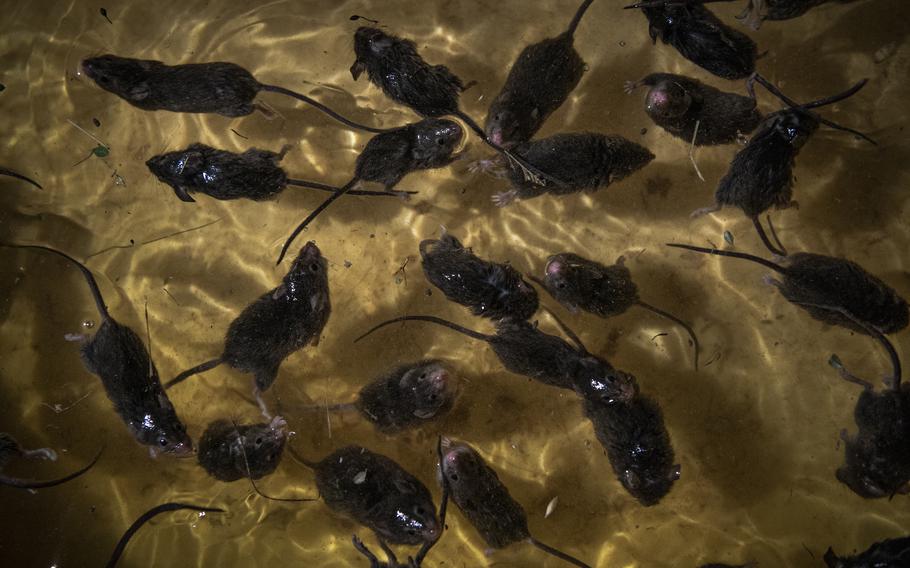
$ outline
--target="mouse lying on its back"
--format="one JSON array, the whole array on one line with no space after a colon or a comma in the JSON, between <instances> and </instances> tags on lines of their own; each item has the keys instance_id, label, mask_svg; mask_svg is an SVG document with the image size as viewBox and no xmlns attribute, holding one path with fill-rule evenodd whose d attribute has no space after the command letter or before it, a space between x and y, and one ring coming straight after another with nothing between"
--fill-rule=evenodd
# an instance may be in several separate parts
<instances>
[{"instance_id":1,"label":"mouse lying on its back","mask_svg":"<svg viewBox=\"0 0 910 568\"><path fill-rule=\"evenodd\" d=\"M22 448L12 436L0 431L0 485L32 490L57 486L80 476L93 467L100 457L101 451L87 465L76 471L58 479L42 481L15 478L4 475L2 471L12 458L41 459L54 461L58 458L56 452L48 448L43 448L35 450L29 450Z\"/></svg>"}]
</instances>

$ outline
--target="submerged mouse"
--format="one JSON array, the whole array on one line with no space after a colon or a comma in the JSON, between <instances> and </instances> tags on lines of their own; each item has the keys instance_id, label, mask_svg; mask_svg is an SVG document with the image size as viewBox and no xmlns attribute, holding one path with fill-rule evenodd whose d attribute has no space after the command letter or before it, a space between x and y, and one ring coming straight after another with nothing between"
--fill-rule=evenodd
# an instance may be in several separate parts
<instances>
[{"instance_id":1,"label":"submerged mouse","mask_svg":"<svg viewBox=\"0 0 910 568\"><path fill-rule=\"evenodd\" d=\"M844 3L850 2L854 0L747 0L747 5L743 12L736 17L753 30L758 30L764 20L783 20L795 18L804 14L812 8L833 1Z\"/></svg>"},{"instance_id":2,"label":"submerged mouse","mask_svg":"<svg viewBox=\"0 0 910 568\"><path fill-rule=\"evenodd\" d=\"M735 142L743 135L751 133L763 119L757 108L756 100L748 96L722 91L695 79L670 73L652 73L638 81L625 83L625 90L629 95L636 87L649 86L645 101L645 110L654 123L672 135L696 146L726 144Z\"/></svg>"},{"instance_id":3,"label":"submerged mouse","mask_svg":"<svg viewBox=\"0 0 910 568\"><path fill-rule=\"evenodd\" d=\"M28 177L18 173L6 168L0 167L0 175L3 175L15 178L26 182L31 184L39 189L43 189L43 187L35 181Z\"/></svg>"},{"instance_id":4,"label":"submerged mouse","mask_svg":"<svg viewBox=\"0 0 910 568\"><path fill-rule=\"evenodd\" d=\"M614 265L608 267L572 253L559 253L548 258L545 269L543 281L539 281L552 296L570 311L575 312L579 309L606 318L619 315L636 305L668 319L684 328L692 340L695 352L694 357L694 367L698 369L699 344L698 339L690 325L673 315L641 301L630 271L624 264L624 257L620 256Z\"/></svg>"},{"instance_id":5,"label":"submerged mouse","mask_svg":"<svg viewBox=\"0 0 910 568\"><path fill-rule=\"evenodd\" d=\"M278 153L254 148L238 153L218 149L199 143L193 143L185 149L154 156L146 161L147 168L161 181L171 186L178 198L186 202L196 202L190 193L202 193L219 200L248 199L255 201L269 200L278 196L289 185L332 191L337 189L322 184L289 178L283 169L277 166L291 146L286 146ZM407 195L407 192L347 191L350 195L385 196Z\"/></svg>"},{"instance_id":6,"label":"submerged mouse","mask_svg":"<svg viewBox=\"0 0 910 568\"><path fill-rule=\"evenodd\" d=\"M287 422L281 416L276 416L271 422L249 425L238 425L229 420L219 419L210 424L198 442L198 461L208 474L221 481L229 482L244 478L259 479L274 472L279 465L288 436Z\"/></svg>"},{"instance_id":7,"label":"submerged mouse","mask_svg":"<svg viewBox=\"0 0 910 568\"><path fill-rule=\"evenodd\" d=\"M829 547L824 556L824 560L828 568L904 568L910 564L910 536L888 539L873 544L865 551L854 556L839 557L834 553L833 549Z\"/></svg>"},{"instance_id":8,"label":"submerged mouse","mask_svg":"<svg viewBox=\"0 0 910 568\"><path fill-rule=\"evenodd\" d=\"M103 89L118 96L134 106L144 110L164 110L173 112L214 113L230 117L247 116L255 110L254 99L260 91L274 92L290 96L313 106L340 122L353 128L371 132L383 132L384 130L359 124L344 117L312 98L281 87L258 82L249 71L238 65L226 62L215 62L196 64L167 65L159 61L128 58L108 54L83 60L81 66L86 75Z\"/></svg>"},{"instance_id":9,"label":"submerged mouse","mask_svg":"<svg viewBox=\"0 0 910 568\"><path fill-rule=\"evenodd\" d=\"M861 81L843 93L801 105L789 99L759 75L755 75L755 79L770 91L784 100L790 107L767 116L744 148L739 151L732 161L729 170L719 183L715 191L715 205L694 211L692 217L718 211L725 206L739 207L752 221L763 243L773 254L786 255L786 251L769 240L759 220L759 216L772 207L782 209L794 206L792 199L793 169L798 152L821 123L862 136L864 135L825 120L809 110L847 99L865 86L866 80Z\"/></svg>"},{"instance_id":10,"label":"submerged mouse","mask_svg":"<svg viewBox=\"0 0 910 568\"><path fill-rule=\"evenodd\" d=\"M617 135L607 135L591 133L556 134L547 138L522 143L512 149L531 164L557 177L562 183L558 185L539 186L527 181L522 174L513 167L509 169L508 176L512 185L511 190L494 195L493 202L500 207L510 204L514 199L528 199L545 194L565 195L582 191L594 191L626 177L650 163L655 157L648 149Z\"/></svg>"},{"instance_id":11,"label":"submerged mouse","mask_svg":"<svg viewBox=\"0 0 910 568\"><path fill-rule=\"evenodd\" d=\"M94 336L67 336L67 339L81 341L81 358L87 370L99 377L114 408L139 443L149 447L150 452L154 457L159 452L185 457L193 452L193 444L161 384L157 370L141 338L130 328L117 322L109 313L94 276L83 264L61 251L40 245L4 245L9 247L42 250L58 255L75 265L83 273L102 321Z\"/></svg>"},{"instance_id":12,"label":"submerged mouse","mask_svg":"<svg viewBox=\"0 0 910 568\"><path fill-rule=\"evenodd\" d=\"M430 118L376 135L366 145L358 157L353 178L308 215L292 232L286 241L279 256L279 264L298 234L305 229L310 222L336 199L349 191L361 181L370 181L383 184L387 191L397 185L404 176L414 171L440 168L452 163L457 157L455 150L463 136L463 130L458 124L450 120Z\"/></svg>"},{"instance_id":13,"label":"submerged mouse","mask_svg":"<svg viewBox=\"0 0 910 568\"><path fill-rule=\"evenodd\" d=\"M594 0L584 0L577 10L566 31L553 38L548 38L525 47L512 65L504 85L490 105L485 123L485 133L495 144L508 148L531 139L549 116L564 102L580 81L586 67L585 63L574 48L574 34L581 19Z\"/></svg>"},{"instance_id":14,"label":"submerged mouse","mask_svg":"<svg viewBox=\"0 0 910 568\"><path fill-rule=\"evenodd\" d=\"M666 44L671 45L686 59L717 76L730 80L743 79L754 73L758 49L754 41L743 33L724 24L699 0L644 0L625 9L641 8L649 23L649 34L654 44L658 37Z\"/></svg>"},{"instance_id":15,"label":"submerged mouse","mask_svg":"<svg viewBox=\"0 0 910 568\"><path fill-rule=\"evenodd\" d=\"M497 320L508 318L527 320L537 311L539 303L535 289L523 279L522 274L509 264L491 262L477 257L470 248L465 248L458 239L444 229L439 239L426 239L419 244L423 272L428 281L442 291L449 300L469 308L474 315Z\"/></svg>"},{"instance_id":16,"label":"submerged mouse","mask_svg":"<svg viewBox=\"0 0 910 568\"><path fill-rule=\"evenodd\" d=\"M316 345L331 313L331 309L326 261L313 241L303 247L279 286L267 292L245 308L231 323L226 334L223 355L181 373L164 386L169 388L196 374L210 370L224 363L237 370L254 375L254 393L264 415L271 420L260 394L267 390L276 379L280 365L291 354L311 343Z\"/></svg>"},{"instance_id":17,"label":"submerged mouse","mask_svg":"<svg viewBox=\"0 0 910 568\"><path fill-rule=\"evenodd\" d=\"M2 471L13 458L40 459L54 461L58 458L56 452L48 448L42 448L34 450L23 449L12 436L0 431L0 485L30 490L53 487L74 479L85 473L95 465L100 457L101 451L85 466L61 478L50 480L36 480L15 478L2 474Z\"/></svg>"},{"instance_id":18,"label":"submerged mouse","mask_svg":"<svg viewBox=\"0 0 910 568\"><path fill-rule=\"evenodd\" d=\"M496 473L472 447L465 443L442 438L443 455L441 473L449 487L451 498L489 546L495 550L520 542L528 542L551 555L577 566L591 568L587 564L539 541L530 535L525 510L511 495Z\"/></svg>"}]
</instances>

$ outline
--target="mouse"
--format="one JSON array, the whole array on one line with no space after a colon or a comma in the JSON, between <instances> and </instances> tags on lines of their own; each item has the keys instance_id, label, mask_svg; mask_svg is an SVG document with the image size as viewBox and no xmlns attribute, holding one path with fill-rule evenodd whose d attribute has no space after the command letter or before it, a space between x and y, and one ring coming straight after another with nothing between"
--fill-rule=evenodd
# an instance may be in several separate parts
<instances>
[{"instance_id":1,"label":"mouse","mask_svg":"<svg viewBox=\"0 0 910 568\"><path fill-rule=\"evenodd\" d=\"M561 184L542 186L531 183L512 165L506 172L513 189L493 195L493 203L502 208L517 199L525 200L545 194L566 195L583 191L592 192L616 182L641 169L656 157L646 148L617 135L607 135L595 133L564 133L519 144L512 150L533 165L561 179Z\"/></svg>"},{"instance_id":2,"label":"mouse","mask_svg":"<svg viewBox=\"0 0 910 568\"><path fill-rule=\"evenodd\" d=\"M736 16L747 26L757 31L765 20L777 21L797 18L813 8L834 1L844 4L854 0L747 0L747 6L740 15Z\"/></svg>"},{"instance_id":3,"label":"mouse","mask_svg":"<svg viewBox=\"0 0 910 568\"><path fill-rule=\"evenodd\" d=\"M111 557L106 565L106 568L114 568L118 563L125 549L133 535L146 523L155 517L163 513L181 510L190 510L199 512L201 517L208 513L223 513L226 511L219 508L199 506L191 504L171 502L159 505L149 510L139 517L127 530L123 535L112 553Z\"/></svg>"},{"instance_id":4,"label":"mouse","mask_svg":"<svg viewBox=\"0 0 910 568\"><path fill-rule=\"evenodd\" d=\"M476 450L467 443L444 437L442 441L443 453L440 475L444 477L449 488L451 498L490 548L499 549L521 542L527 542L549 554L576 566L590 568L588 564L537 540L531 535L525 510L511 495L507 487L502 483L494 469L489 466Z\"/></svg>"},{"instance_id":5,"label":"mouse","mask_svg":"<svg viewBox=\"0 0 910 568\"><path fill-rule=\"evenodd\" d=\"M584 0L578 8L566 31L555 37L545 39L525 47L512 65L503 87L490 104L484 126L485 133L495 144L508 148L531 139L553 111L559 108L579 83L586 68L586 64L574 48L574 34L580 22L593 0Z\"/></svg>"},{"instance_id":6,"label":"mouse","mask_svg":"<svg viewBox=\"0 0 910 568\"><path fill-rule=\"evenodd\" d=\"M698 370L699 346L698 338L690 325L672 314L641 301L630 271L624 264L625 258L620 255L613 266L607 266L573 253L564 252L553 255L547 259L543 279L536 279L556 300L574 314L580 309L606 319L625 313L630 307L637 306L670 320L685 329L692 341L694 348L694 367Z\"/></svg>"},{"instance_id":7,"label":"mouse","mask_svg":"<svg viewBox=\"0 0 910 568\"><path fill-rule=\"evenodd\" d=\"M82 71L101 88L116 95L141 110L160 110L193 113L214 113L229 117L249 116L257 107L253 101L260 91L280 93L303 101L351 128L376 133L386 130L360 124L346 118L312 98L282 87L260 83L248 70L234 63L220 62L168 65L160 61L128 58L107 54L82 60Z\"/></svg>"},{"instance_id":8,"label":"mouse","mask_svg":"<svg viewBox=\"0 0 910 568\"><path fill-rule=\"evenodd\" d=\"M703 564L700 568L757 568L757 563L749 563L741 565L733 565L718 563Z\"/></svg>"},{"instance_id":9,"label":"mouse","mask_svg":"<svg viewBox=\"0 0 910 568\"><path fill-rule=\"evenodd\" d=\"M792 199L793 170L798 153L814 132L823 124L855 134L874 144L873 140L855 131L828 121L809 110L844 100L861 90L867 81L862 80L846 91L833 96L803 104L791 100L760 75L756 74L753 78L791 107L767 115L747 144L735 155L728 171L719 183L715 191L715 205L692 212L693 218L717 211L726 206L738 207L751 219L762 242L774 254L785 256L786 251L781 244L773 245L760 223L759 216L770 208L783 209L798 206Z\"/></svg>"},{"instance_id":10,"label":"mouse","mask_svg":"<svg viewBox=\"0 0 910 568\"><path fill-rule=\"evenodd\" d=\"M220 356L182 372L164 386L168 389L192 376L225 364L238 371L254 375L254 394L264 416L268 419L272 418L261 396L276 380L281 363L290 355L309 344L318 345L319 338L330 316L331 308L327 270L329 265L314 242L310 241L303 247L279 286L267 292L245 308L231 323L225 336L224 349Z\"/></svg>"},{"instance_id":11,"label":"mouse","mask_svg":"<svg viewBox=\"0 0 910 568\"><path fill-rule=\"evenodd\" d=\"M526 321L537 311L539 303L536 291L523 277L521 273L509 264L487 261L476 256L470 248L465 248L457 238L443 228L441 238L423 240L419 246L425 278L443 293L447 299L469 308L474 315L497 320L509 318Z\"/></svg>"},{"instance_id":12,"label":"mouse","mask_svg":"<svg viewBox=\"0 0 910 568\"><path fill-rule=\"evenodd\" d=\"M840 557L836 555L830 546L823 557L828 568L903 568L910 564L910 536L888 539L873 544L865 551L857 555Z\"/></svg>"},{"instance_id":13,"label":"mouse","mask_svg":"<svg viewBox=\"0 0 910 568\"><path fill-rule=\"evenodd\" d=\"M91 469L100 458L102 451L99 451L96 455L88 464L77 470L60 478L49 480L36 480L15 478L2 474L2 471L13 458L40 459L56 461L57 453L49 448L43 448L32 450L25 449L8 433L0 432L0 485L22 489L33 490L57 486L77 478Z\"/></svg>"},{"instance_id":14,"label":"mouse","mask_svg":"<svg viewBox=\"0 0 910 568\"><path fill-rule=\"evenodd\" d=\"M109 312L93 274L85 265L67 254L50 247L38 245L2 244L7 247L45 251L61 257L76 266L84 276L101 318L101 324L94 336L67 335L68 340L81 342L81 360L89 372L98 376L115 410L138 443L148 447L153 458L161 453L184 457L193 454L193 443L163 388L156 368L143 341L131 328L116 321Z\"/></svg>"},{"instance_id":15,"label":"mouse","mask_svg":"<svg viewBox=\"0 0 910 568\"><path fill-rule=\"evenodd\" d=\"M284 244L278 259L279 264L298 234L335 200L349 191L361 181L369 181L383 184L388 191L398 184L404 176L415 171L440 168L448 165L458 158L455 151L463 136L463 129L456 123L448 119L429 118L375 136L370 139L356 160L354 176L342 188L336 188L334 193L308 215L292 232Z\"/></svg>"},{"instance_id":16,"label":"mouse","mask_svg":"<svg viewBox=\"0 0 910 568\"><path fill-rule=\"evenodd\" d=\"M270 422L246 425L238 425L229 420L219 419L209 424L198 443L198 463L212 477L221 481L230 482L246 478L259 479L272 473L276 470L280 462L288 436L287 422L281 416L276 416Z\"/></svg>"},{"instance_id":17,"label":"mouse","mask_svg":"<svg viewBox=\"0 0 910 568\"><path fill-rule=\"evenodd\" d=\"M764 118L757 108L756 100L751 97L719 90L696 79L672 73L652 73L637 81L625 82L624 91L629 94L638 87L645 86L649 87L645 100L645 110L653 122L670 134L696 146L717 145L733 143L755 130Z\"/></svg>"},{"instance_id":18,"label":"mouse","mask_svg":"<svg viewBox=\"0 0 910 568\"><path fill-rule=\"evenodd\" d=\"M22 174L16 172L7 168L0 167L0 175L3 175L15 178L26 182L38 188L43 190L43 187L39 183L28 177Z\"/></svg>"},{"instance_id":19,"label":"mouse","mask_svg":"<svg viewBox=\"0 0 910 568\"><path fill-rule=\"evenodd\" d=\"M278 164L284 157L290 146L285 146L278 153L267 150L252 148L240 153L218 149L199 143L195 143L182 150L156 155L146 161L146 165L157 178L171 187L178 198L185 202L196 202L190 193L201 193L218 200L248 199L254 201L270 200L276 198L290 185L335 192L337 188L315 182L290 178ZM406 196L417 192L378 191L365 191L349 190L348 195L377 196Z\"/></svg>"},{"instance_id":20,"label":"mouse","mask_svg":"<svg viewBox=\"0 0 910 568\"><path fill-rule=\"evenodd\" d=\"M754 41L743 33L724 24L699 0L645 0L624 8L629 9L640 8L649 22L649 35L654 45L659 37L663 43L672 46L686 59L715 75L725 79L734 80L747 78L754 72L757 55L757 47Z\"/></svg>"}]
</instances>

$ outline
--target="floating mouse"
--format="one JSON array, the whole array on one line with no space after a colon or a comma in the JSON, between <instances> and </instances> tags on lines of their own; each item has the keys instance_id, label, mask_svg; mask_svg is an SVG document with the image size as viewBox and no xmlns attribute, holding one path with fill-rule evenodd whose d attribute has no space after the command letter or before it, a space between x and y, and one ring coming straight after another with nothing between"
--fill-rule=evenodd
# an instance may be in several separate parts
<instances>
[{"instance_id":1,"label":"floating mouse","mask_svg":"<svg viewBox=\"0 0 910 568\"><path fill-rule=\"evenodd\" d=\"M910 564L910 536L900 537L901 538L887 539L873 544L866 551L854 556L838 557L830 546L823 557L828 568L904 568Z\"/></svg>"},{"instance_id":2,"label":"floating mouse","mask_svg":"<svg viewBox=\"0 0 910 568\"><path fill-rule=\"evenodd\" d=\"M143 525L156 516L163 513L180 510L191 510L200 512L202 516L207 513L224 513L225 511L219 508L213 508L181 503L167 503L154 507L139 517L127 530L123 535L114 550L110 559L106 565L106 568L114 568L117 564L131 538Z\"/></svg>"},{"instance_id":3,"label":"floating mouse","mask_svg":"<svg viewBox=\"0 0 910 568\"><path fill-rule=\"evenodd\" d=\"M523 508L511 495L496 473L470 445L444 438L442 444L444 453L440 471L449 486L451 498L489 546L495 550L520 542L528 542L547 553L576 566L591 568L586 563L543 543L531 536L528 526L526 513Z\"/></svg>"},{"instance_id":4,"label":"floating mouse","mask_svg":"<svg viewBox=\"0 0 910 568\"><path fill-rule=\"evenodd\" d=\"M439 239L426 239L419 244L423 271L428 281L442 291L448 299L469 308L474 315L496 320L510 318L521 320L528 320L538 309L538 297L534 288L524 280L521 273L508 264L491 262L477 257L470 248L465 248L458 239L444 229Z\"/></svg>"},{"instance_id":5,"label":"floating mouse","mask_svg":"<svg viewBox=\"0 0 910 568\"><path fill-rule=\"evenodd\" d=\"M453 153L463 136L463 130L456 122L443 119L426 119L419 122L411 124L376 135L367 144L357 159L353 178L308 215L292 232L286 241L278 258L279 264L298 234L320 213L336 199L349 191L360 181L371 181L381 183L390 191L406 174L416 171L443 167L454 161L458 157Z\"/></svg>"},{"instance_id":6,"label":"floating mouse","mask_svg":"<svg viewBox=\"0 0 910 568\"><path fill-rule=\"evenodd\" d=\"M494 204L501 207L509 204L515 199L528 199L545 194L565 195L585 190L594 191L622 179L650 163L655 157L649 150L620 136L589 133L559 134L546 138L523 143L512 149L533 165L557 177L562 182L557 185L540 186L527 181L522 174L513 167L509 169L508 176L512 185L511 190L493 195Z\"/></svg>"},{"instance_id":7,"label":"floating mouse","mask_svg":"<svg viewBox=\"0 0 910 568\"><path fill-rule=\"evenodd\" d=\"M259 479L274 472L279 465L288 436L287 422L281 416L276 416L269 424L237 425L229 420L219 419L209 424L198 443L198 461L208 474L221 481L229 482L244 478Z\"/></svg>"},{"instance_id":8,"label":"floating mouse","mask_svg":"<svg viewBox=\"0 0 910 568\"><path fill-rule=\"evenodd\" d=\"M40 459L56 461L57 453L47 447L34 450L23 449L12 436L6 433L0 432L0 485L30 490L53 487L74 479L85 473L96 464L101 455L101 451L85 466L61 478L50 480L35 480L14 478L2 474L2 470L9 462L13 458Z\"/></svg>"},{"instance_id":9,"label":"floating mouse","mask_svg":"<svg viewBox=\"0 0 910 568\"><path fill-rule=\"evenodd\" d=\"M748 96L722 91L692 78L669 73L653 73L636 82L628 81L625 85L625 92L629 94L640 86L650 86L645 101L645 110L654 123L670 134L696 146L727 144L735 142L744 135L753 131L761 122L763 117L757 108L756 100Z\"/></svg>"},{"instance_id":10,"label":"floating mouse","mask_svg":"<svg viewBox=\"0 0 910 568\"><path fill-rule=\"evenodd\" d=\"M142 340L132 329L117 322L109 313L94 276L83 264L63 252L42 245L23 245L1 244L8 247L42 250L55 254L74 264L82 273L86 280L102 321L94 336L68 335L67 339L81 341L81 358L87 370L99 377L116 411L139 443L148 446L153 457L159 452L181 456L187 456L193 452L192 441L186 432L186 428L177 415L161 384L158 373Z\"/></svg>"},{"instance_id":11,"label":"floating mouse","mask_svg":"<svg viewBox=\"0 0 910 568\"><path fill-rule=\"evenodd\" d=\"M753 30L758 30L764 20L784 20L796 18L804 14L812 8L835 0L747 0L747 5L743 12L736 17ZM843 4L854 0L836 0Z\"/></svg>"},{"instance_id":12,"label":"floating mouse","mask_svg":"<svg viewBox=\"0 0 910 568\"><path fill-rule=\"evenodd\" d=\"M81 65L86 75L102 88L122 98L132 105L144 110L164 110L174 112L203 113L214 113L230 117L248 116L258 107L252 102L260 91L273 92L290 96L313 106L340 122L355 129L378 133L385 130L359 124L346 118L314 99L279 86L259 83L249 71L236 64L224 62L215 62L196 64L167 65L159 61L128 58L108 54L83 60Z\"/></svg>"},{"instance_id":13,"label":"floating mouse","mask_svg":"<svg viewBox=\"0 0 910 568\"><path fill-rule=\"evenodd\" d=\"M649 34L654 44L659 36L663 43L671 45L685 58L713 74L726 79L734 80L747 78L754 72L757 55L757 46L747 35L726 25L704 6L701 0L645 0L624 8L629 9L641 8L649 23Z\"/></svg>"},{"instance_id":14,"label":"floating mouse","mask_svg":"<svg viewBox=\"0 0 910 568\"><path fill-rule=\"evenodd\" d=\"M821 124L852 133L874 143L871 139L862 134L831 122L816 115L809 110L844 100L859 91L866 84L866 80L861 81L843 93L801 105L789 99L759 75L755 75L756 80L791 106L766 117L746 146L736 154L727 173L720 182L715 192L715 205L694 211L692 217L718 211L725 206L738 206L752 221L763 243L772 253L785 256L786 252L780 245L776 246L770 242L759 220L759 216L772 207L783 209L797 205L792 199L793 168L799 151Z\"/></svg>"},{"instance_id":15,"label":"floating mouse","mask_svg":"<svg viewBox=\"0 0 910 568\"><path fill-rule=\"evenodd\" d=\"M164 386L168 389L195 374L210 370L224 363L237 370L254 375L254 394L264 415L271 418L260 395L276 380L280 364L293 353L311 343L316 345L331 313L326 261L315 243L311 241L303 247L279 286L267 292L245 308L231 323L226 334L223 355L181 373Z\"/></svg>"},{"instance_id":16,"label":"floating mouse","mask_svg":"<svg viewBox=\"0 0 910 568\"><path fill-rule=\"evenodd\" d=\"M698 369L699 342L691 326L675 316L641 301L630 271L624 264L624 257L620 256L614 265L608 267L572 253L559 253L548 258L543 280L537 280L554 298L573 313L580 309L606 319L623 313L633 306L638 306L670 320L684 328L692 340L695 352L694 357L694 366Z\"/></svg>"},{"instance_id":17,"label":"floating mouse","mask_svg":"<svg viewBox=\"0 0 910 568\"><path fill-rule=\"evenodd\" d=\"M574 34L583 15L594 0L584 0L577 10L566 31L553 38L548 38L524 48L512 65L503 88L490 104L485 123L485 132L491 141L505 148L510 148L516 144L530 140L541 127L550 114L560 107L580 81L587 66L574 48Z\"/></svg>"},{"instance_id":18,"label":"floating mouse","mask_svg":"<svg viewBox=\"0 0 910 568\"><path fill-rule=\"evenodd\" d=\"M6 168L0 167L0 175L3 175L11 177L27 182L31 184L39 189L43 189L43 187L35 181L30 178Z\"/></svg>"},{"instance_id":19,"label":"floating mouse","mask_svg":"<svg viewBox=\"0 0 910 568\"><path fill-rule=\"evenodd\" d=\"M171 186L179 199L186 202L196 202L190 193L202 193L219 200L247 199L258 201L273 199L283 192L288 185L298 186L335 192L337 188L313 182L288 178L287 174L278 165L291 146L285 146L279 153L253 148L240 154L215 148L195 142L186 149L154 156L146 162L147 167L161 181ZM351 195L382 196L404 196L417 192L396 192L354 191L346 192Z\"/></svg>"}]
</instances>

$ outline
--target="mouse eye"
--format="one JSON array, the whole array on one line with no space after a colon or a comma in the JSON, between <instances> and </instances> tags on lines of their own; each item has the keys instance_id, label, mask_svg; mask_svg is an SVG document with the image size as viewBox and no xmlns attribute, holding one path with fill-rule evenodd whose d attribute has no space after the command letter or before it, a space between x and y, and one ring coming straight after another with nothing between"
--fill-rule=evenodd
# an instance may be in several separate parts
<instances>
[{"instance_id":1,"label":"mouse eye","mask_svg":"<svg viewBox=\"0 0 910 568\"><path fill-rule=\"evenodd\" d=\"M562 289L566 288L566 283L562 282L560 282L556 284L556 286L558 289Z\"/></svg>"},{"instance_id":2,"label":"mouse eye","mask_svg":"<svg viewBox=\"0 0 910 568\"><path fill-rule=\"evenodd\" d=\"M436 393L434 393L429 396L430 401L433 401L437 400L438 396Z\"/></svg>"},{"instance_id":3,"label":"mouse eye","mask_svg":"<svg viewBox=\"0 0 910 568\"><path fill-rule=\"evenodd\" d=\"M457 481L459 480L459 476L456 474L454 473L449 476L451 481Z\"/></svg>"},{"instance_id":4,"label":"mouse eye","mask_svg":"<svg viewBox=\"0 0 910 568\"><path fill-rule=\"evenodd\" d=\"M262 442L263 444L263 439L260 437L255 440L256 447L257 446L261 446Z\"/></svg>"},{"instance_id":5,"label":"mouse eye","mask_svg":"<svg viewBox=\"0 0 910 568\"><path fill-rule=\"evenodd\" d=\"M320 268L319 264L314 262L309 266L309 270L314 273L318 272Z\"/></svg>"},{"instance_id":6,"label":"mouse eye","mask_svg":"<svg viewBox=\"0 0 910 568\"><path fill-rule=\"evenodd\" d=\"M159 438L158 442L160 446L165 447L168 445L168 441L167 438L162 436L162 437Z\"/></svg>"},{"instance_id":7,"label":"mouse eye","mask_svg":"<svg viewBox=\"0 0 910 568\"><path fill-rule=\"evenodd\" d=\"M421 374L419 378L421 380L425 380L427 375L426 374L425 372Z\"/></svg>"},{"instance_id":8,"label":"mouse eye","mask_svg":"<svg viewBox=\"0 0 910 568\"><path fill-rule=\"evenodd\" d=\"M442 137L437 137L436 141L437 145L442 146L444 146L446 142L446 140Z\"/></svg>"}]
</instances>

